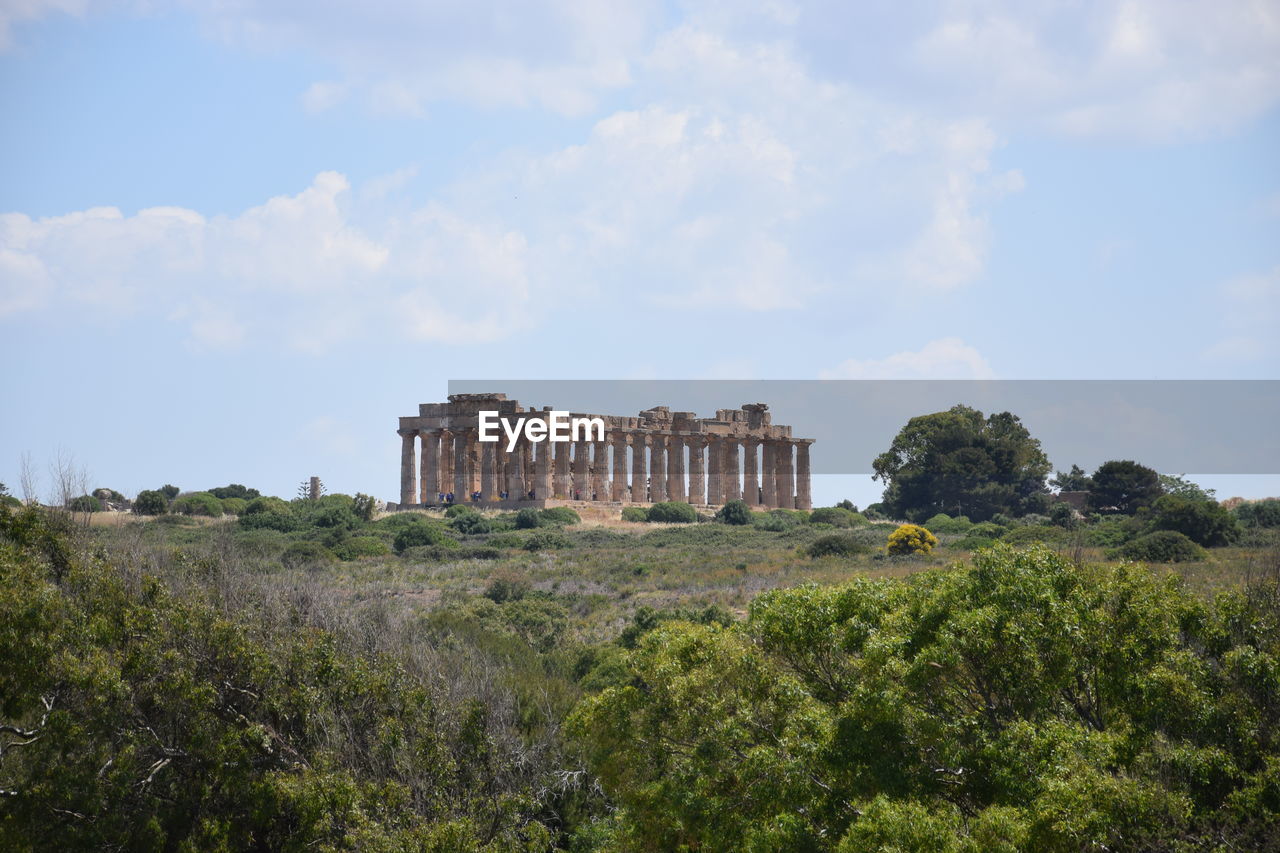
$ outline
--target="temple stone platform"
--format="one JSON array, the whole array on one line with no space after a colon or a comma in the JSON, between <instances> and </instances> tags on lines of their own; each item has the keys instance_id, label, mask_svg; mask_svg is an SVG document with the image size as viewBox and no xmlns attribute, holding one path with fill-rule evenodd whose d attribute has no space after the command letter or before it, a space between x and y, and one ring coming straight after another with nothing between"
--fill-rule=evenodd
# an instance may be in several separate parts
<instances>
[{"instance_id":1,"label":"temple stone platform","mask_svg":"<svg viewBox=\"0 0 1280 853\"><path fill-rule=\"evenodd\" d=\"M648 507L653 503L639 503L608 501L597 501L554 499L523 499L519 500L479 501L462 504L480 511L513 512L526 508L543 509L557 507L567 507L574 510L582 519L612 520L620 518L622 509L626 507ZM433 510L442 511L456 504L403 504L387 503L387 512L406 510ZM692 504L693 508L698 512L709 515L713 514L721 507L705 504Z\"/></svg>"}]
</instances>

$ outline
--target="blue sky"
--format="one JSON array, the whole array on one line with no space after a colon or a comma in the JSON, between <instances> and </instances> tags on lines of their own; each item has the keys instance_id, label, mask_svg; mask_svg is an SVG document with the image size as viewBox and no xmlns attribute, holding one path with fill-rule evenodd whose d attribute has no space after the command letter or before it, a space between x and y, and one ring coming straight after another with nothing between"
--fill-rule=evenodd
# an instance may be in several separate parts
<instances>
[{"instance_id":1,"label":"blue sky","mask_svg":"<svg viewBox=\"0 0 1280 853\"><path fill-rule=\"evenodd\" d=\"M333 489L396 498L399 448L394 418L445 396L448 378L1278 378L1280 352L1280 2L1037 2L837 3L687 3L127 2L0 0L0 347L7 404L0 425L0 480L16 490L23 452L49 488L48 463L72 456L93 483L130 493L168 481L193 490L237 480L285 495L313 472ZM1223 493L1280 493L1274 477L1219 482ZM876 491L864 483L819 488L819 500L847 488L864 504Z\"/></svg>"}]
</instances>

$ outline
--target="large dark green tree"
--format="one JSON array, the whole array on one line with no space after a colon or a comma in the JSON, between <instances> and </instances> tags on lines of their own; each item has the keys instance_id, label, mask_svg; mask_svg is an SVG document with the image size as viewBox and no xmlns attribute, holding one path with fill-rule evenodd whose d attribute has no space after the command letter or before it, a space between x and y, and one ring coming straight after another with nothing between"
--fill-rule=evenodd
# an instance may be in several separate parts
<instances>
[{"instance_id":1,"label":"large dark green tree","mask_svg":"<svg viewBox=\"0 0 1280 853\"><path fill-rule=\"evenodd\" d=\"M1154 470L1130 460L1112 460L1102 464L1092 476L1093 483L1088 498L1090 508L1099 512L1133 515L1142 507L1150 506L1163 492L1159 474Z\"/></svg>"},{"instance_id":2,"label":"large dark green tree","mask_svg":"<svg viewBox=\"0 0 1280 853\"><path fill-rule=\"evenodd\" d=\"M886 483L883 501L889 514L919 522L941 512L983 522L997 513L1022 515L1045 507L1045 479L1052 468L1038 441L1033 438L1017 417L1007 411L985 417L981 411L959 404L946 411L912 418L895 438L890 449L874 460L875 477Z\"/></svg>"}]
</instances>

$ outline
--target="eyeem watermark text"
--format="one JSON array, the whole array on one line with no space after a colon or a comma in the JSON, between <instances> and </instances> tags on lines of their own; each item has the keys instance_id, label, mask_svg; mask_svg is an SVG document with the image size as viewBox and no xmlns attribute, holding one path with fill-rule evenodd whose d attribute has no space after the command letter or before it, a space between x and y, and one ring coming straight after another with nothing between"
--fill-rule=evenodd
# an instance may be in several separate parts
<instances>
[{"instance_id":1,"label":"eyeem watermark text","mask_svg":"<svg viewBox=\"0 0 1280 853\"><path fill-rule=\"evenodd\" d=\"M496 442L500 440L499 428L507 438L507 452L514 452L521 435L529 442L605 441L605 423L602 417L570 417L568 411L554 410L545 413L545 419L519 418L512 423L510 419L502 418L497 410L479 410L478 415L478 442Z\"/></svg>"}]
</instances>

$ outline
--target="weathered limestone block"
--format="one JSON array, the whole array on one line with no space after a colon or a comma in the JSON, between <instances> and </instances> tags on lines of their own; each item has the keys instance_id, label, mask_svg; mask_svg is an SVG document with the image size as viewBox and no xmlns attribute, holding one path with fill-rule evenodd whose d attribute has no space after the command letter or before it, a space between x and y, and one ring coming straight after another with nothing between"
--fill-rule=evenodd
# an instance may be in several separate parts
<instances>
[{"instance_id":1,"label":"weathered limestone block","mask_svg":"<svg viewBox=\"0 0 1280 853\"><path fill-rule=\"evenodd\" d=\"M648 501L647 440L647 434L637 431L632 434L632 466L631 501L635 503L643 503Z\"/></svg>"},{"instance_id":2,"label":"weathered limestone block","mask_svg":"<svg viewBox=\"0 0 1280 853\"><path fill-rule=\"evenodd\" d=\"M761 504L759 487L757 450L759 442L756 438L748 437L743 441L744 453L744 475L743 498L748 505L757 506Z\"/></svg>"},{"instance_id":3,"label":"weathered limestone block","mask_svg":"<svg viewBox=\"0 0 1280 853\"><path fill-rule=\"evenodd\" d=\"M796 509L812 510L810 457L809 450L812 440L798 440L796 444Z\"/></svg>"},{"instance_id":4,"label":"weathered limestone block","mask_svg":"<svg viewBox=\"0 0 1280 853\"><path fill-rule=\"evenodd\" d=\"M739 441L735 438L729 438L724 443L722 475L724 498L724 502L741 499L741 486L739 476Z\"/></svg>"},{"instance_id":5,"label":"weathered limestone block","mask_svg":"<svg viewBox=\"0 0 1280 853\"><path fill-rule=\"evenodd\" d=\"M670 501L686 501L685 476L684 441L682 436L674 435L669 438L668 445L667 488Z\"/></svg>"}]
</instances>

